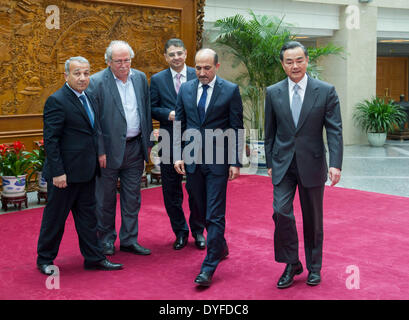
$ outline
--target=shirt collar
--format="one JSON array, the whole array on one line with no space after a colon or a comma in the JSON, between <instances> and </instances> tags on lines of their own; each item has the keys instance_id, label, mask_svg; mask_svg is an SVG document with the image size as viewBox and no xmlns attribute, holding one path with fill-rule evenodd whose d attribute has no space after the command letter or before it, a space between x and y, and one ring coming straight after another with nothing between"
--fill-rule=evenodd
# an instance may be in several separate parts
<instances>
[{"instance_id":1,"label":"shirt collar","mask_svg":"<svg viewBox=\"0 0 409 320\"><path fill-rule=\"evenodd\" d=\"M295 85L298 84L298 85L302 91L306 91L306 85L307 87L308 77L306 73L303 78L297 83L293 82L289 77L288 79L289 87L291 91L292 91Z\"/></svg>"},{"instance_id":2,"label":"shirt collar","mask_svg":"<svg viewBox=\"0 0 409 320\"><path fill-rule=\"evenodd\" d=\"M113 73L111 69L110 70L113 76L116 81L120 81L123 82L118 78L116 77L114 73ZM127 79L128 80L130 80L130 78L132 75L133 73L131 68Z\"/></svg>"},{"instance_id":3,"label":"shirt collar","mask_svg":"<svg viewBox=\"0 0 409 320\"><path fill-rule=\"evenodd\" d=\"M179 72L181 75L187 79L187 69L186 64L185 64L181 72ZM174 77L179 73L177 72L171 68L170 69L172 76L172 78L176 78Z\"/></svg>"},{"instance_id":4,"label":"shirt collar","mask_svg":"<svg viewBox=\"0 0 409 320\"><path fill-rule=\"evenodd\" d=\"M66 82L67 87L76 94L77 98L78 97L82 95L86 95L85 94L84 92L80 93L69 86L70 85Z\"/></svg>"},{"instance_id":5,"label":"shirt collar","mask_svg":"<svg viewBox=\"0 0 409 320\"><path fill-rule=\"evenodd\" d=\"M210 82L208 84L209 87L213 88L215 84L217 76L215 76L213 80ZM199 86L197 87L201 88L203 85L199 80Z\"/></svg>"}]
</instances>

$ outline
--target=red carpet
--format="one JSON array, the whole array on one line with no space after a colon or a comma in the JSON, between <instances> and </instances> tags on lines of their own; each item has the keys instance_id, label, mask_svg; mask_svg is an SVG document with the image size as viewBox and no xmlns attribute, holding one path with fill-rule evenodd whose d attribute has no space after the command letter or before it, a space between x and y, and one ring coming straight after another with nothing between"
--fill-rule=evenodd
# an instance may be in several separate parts
<instances>
[{"instance_id":1,"label":"red carpet","mask_svg":"<svg viewBox=\"0 0 409 320\"><path fill-rule=\"evenodd\" d=\"M200 269L205 253L196 249L191 237L187 247L180 251L173 251L172 246L174 239L164 207L160 188L142 190L142 208L140 214L139 242L153 251L152 256L137 256L121 252L116 253L111 260L124 264L124 270L115 272L93 271L84 270L71 214L68 220L60 251L55 263L60 269L60 289L50 290L46 288L46 276L39 273L35 266L37 239L41 221L42 209L34 209L0 215L0 285L0 299L97 299L203 300L208 299L238 300L301 299L409 299L409 236L409 198L384 195L347 189L326 187L325 195L323 280L320 286L310 287L305 284L307 272L297 277L293 286L285 290L276 289L275 285L284 267L274 261L273 245L272 196L272 186L269 178L258 176L242 176L229 184L228 193L226 238L230 249L230 256L218 266L211 288L204 290L197 289L193 282ZM299 229L301 233L301 215L297 197L295 209ZM300 247L300 257L305 265L302 241ZM355 275L355 282L350 279Z\"/></svg>"}]
</instances>

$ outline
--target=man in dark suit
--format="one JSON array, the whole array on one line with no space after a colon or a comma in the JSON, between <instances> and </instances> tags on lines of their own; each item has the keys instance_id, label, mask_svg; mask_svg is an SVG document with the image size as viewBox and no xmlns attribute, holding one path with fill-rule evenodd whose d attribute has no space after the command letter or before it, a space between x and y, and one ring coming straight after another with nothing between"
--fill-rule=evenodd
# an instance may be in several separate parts
<instances>
[{"instance_id":1,"label":"man in dark suit","mask_svg":"<svg viewBox=\"0 0 409 320\"><path fill-rule=\"evenodd\" d=\"M182 159L180 152L174 154L176 172L180 174L187 174L186 188L191 198L197 206L199 217L205 224L207 232L207 254L202 264L200 274L195 278L195 283L201 286L210 286L214 272L219 262L230 253L224 236L225 226L226 192L228 179L232 180L238 177L240 173L240 160L239 135L243 130L243 111L242 102L238 86L216 76L219 66L217 53L210 49L203 49L197 52L195 59L196 72L198 79L189 81L181 85L176 106L176 121L180 121L182 132L191 139L185 143ZM175 144L178 148L182 144L181 137L175 137ZM193 150L193 154L188 152Z\"/></svg>"},{"instance_id":2,"label":"man in dark suit","mask_svg":"<svg viewBox=\"0 0 409 320\"><path fill-rule=\"evenodd\" d=\"M185 62L187 55L187 51L182 40L178 39L171 39L166 42L164 55L169 67L152 76L150 84L150 92L152 117L160 122L161 134L167 134L169 138L169 144L165 146L166 150L162 150L161 154L167 153L168 157L163 157L160 165L161 169L162 187L163 196L166 210L170 220L172 229L176 236L173 246L174 250L179 250L186 246L189 234L189 230L182 207L183 201L182 175L178 174L173 167L173 122L175 119L175 108L178 92L181 84L196 78L195 69L190 67L186 66ZM204 225L195 219L195 206L189 198L189 205L191 212L189 220L190 229L195 240L195 245L200 249L205 249L205 239L203 235Z\"/></svg>"},{"instance_id":3,"label":"man in dark suit","mask_svg":"<svg viewBox=\"0 0 409 320\"><path fill-rule=\"evenodd\" d=\"M265 149L268 172L274 185L273 218L275 223L274 244L276 261L286 263L286 267L277 284L277 288L288 288L293 282L294 276L302 273L303 268L298 256L298 240L293 208L293 202L297 186L302 210L306 265L309 272L306 284L317 285L321 280L323 237L323 197L328 168L322 130L325 126L329 153L329 177L333 187L340 179L343 154L342 126L339 101L335 88L331 85L307 76L308 52L300 42L292 41L283 46L280 53L281 62L288 78L267 88L265 104Z\"/></svg>"},{"instance_id":4,"label":"man in dark suit","mask_svg":"<svg viewBox=\"0 0 409 320\"><path fill-rule=\"evenodd\" d=\"M85 259L84 265L85 269L120 270L123 265L112 263L105 258L97 237L95 210L95 176L99 173L97 135L99 127L94 100L84 92L89 83L90 71L89 61L82 57L74 57L67 60L65 64L65 76L66 82L63 87L50 96L45 103L44 112L44 142L46 153L46 157L43 174L48 183L48 201L44 210L38 244L37 268L43 273L48 275L52 274L51 266L58 253L60 243L63 237L65 222L71 209L79 239L80 250Z\"/></svg>"},{"instance_id":5,"label":"man in dark suit","mask_svg":"<svg viewBox=\"0 0 409 320\"><path fill-rule=\"evenodd\" d=\"M143 247L137 242L138 232L138 215L141 204L141 196L140 189L142 176L144 169L144 161L148 161L148 149L151 145L150 138L152 127L149 92L147 79L144 73L135 69L131 69L131 59L135 56L132 48L125 41L112 41L106 50L105 59L108 67L92 76L90 81L89 92L96 100L96 105L99 112L102 133L99 138L99 160L101 168L101 177L97 178L96 186L98 233L106 255L112 255L115 251L114 243L117 236L115 228L117 185L118 177L120 181L121 225L119 236L120 242L120 250L142 255L149 255L152 251Z\"/></svg>"}]
</instances>

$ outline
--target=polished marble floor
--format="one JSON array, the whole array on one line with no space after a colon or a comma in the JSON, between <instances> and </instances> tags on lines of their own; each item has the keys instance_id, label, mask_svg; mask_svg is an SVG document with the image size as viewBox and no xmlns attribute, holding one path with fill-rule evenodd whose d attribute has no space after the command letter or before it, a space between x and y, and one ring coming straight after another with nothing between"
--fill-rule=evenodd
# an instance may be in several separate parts
<instances>
[{"instance_id":1,"label":"polished marble floor","mask_svg":"<svg viewBox=\"0 0 409 320\"><path fill-rule=\"evenodd\" d=\"M387 140L386 144L382 147L372 147L368 145L353 145L344 147L344 153L342 173L341 179L337 186L347 188L369 191L393 195L409 197L409 141ZM266 170L259 170L258 174L266 175Z\"/></svg>"},{"instance_id":2,"label":"polished marble floor","mask_svg":"<svg viewBox=\"0 0 409 320\"><path fill-rule=\"evenodd\" d=\"M342 174L341 180L337 186L341 187L368 191L400 196L409 197L409 141L388 140L383 147L372 147L368 145L353 145L344 147L344 156ZM37 195L35 191L28 193L28 208L43 206L44 203L37 204ZM259 169L256 174L267 175L267 169ZM11 205L6 212L11 212L15 210ZM154 187L158 185L149 183L149 187ZM0 214L5 213L4 209L0 209Z\"/></svg>"}]
</instances>

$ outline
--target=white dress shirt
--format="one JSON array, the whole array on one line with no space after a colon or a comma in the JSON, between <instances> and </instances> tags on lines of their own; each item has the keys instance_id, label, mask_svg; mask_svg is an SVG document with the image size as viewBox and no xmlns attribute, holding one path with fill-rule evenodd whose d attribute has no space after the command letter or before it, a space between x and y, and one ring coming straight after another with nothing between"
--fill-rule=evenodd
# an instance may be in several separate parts
<instances>
[{"instance_id":1,"label":"white dress shirt","mask_svg":"<svg viewBox=\"0 0 409 320\"><path fill-rule=\"evenodd\" d=\"M299 86L298 93L300 97L302 102L303 102L306 90L308 79L308 77L306 73L304 76L298 83L293 82L289 77L288 79L289 87L288 85L289 91L290 105L292 105L292 100L294 92L294 87L297 83Z\"/></svg>"},{"instance_id":2,"label":"white dress shirt","mask_svg":"<svg viewBox=\"0 0 409 320\"><path fill-rule=\"evenodd\" d=\"M181 84L187 81L187 68L185 63L184 67L180 73L181 75L180 80ZM177 82L176 75L179 73L170 68L175 89L176 91L176 80Z\"/></svg>"},{"instance_id":3,"label":"white dress shirt","mask_svg":"<svg viewBox=\"0 0 409 320\"><path fill-rule=\"evenodd\" d=\"M139 135L141 131L140 124L140 120L137 101L133 84L131 79L132 71L131 69L126 82L124 83L113 74L116 83L121 99L122 104L124 111L127 124L127 132L126 137L129 138Z\"/></svg>"},{"instance_id":4,"label":"white dress shirt","mask_svg":"<svg viewBox=\"0 0 409 320\"><path fill-rule=\"evenodd\" d=\"M213 80L209 83L208 82L209 87L207 90L207 96L206 101L205 110L206 112L209 105L213 91L215 85L216 79L217 76L215 76ZM197 94L197 106L198 104L200 99L203 91L202 85L203 86L201 82L199 81L198 89Z\"/></svg>"}]
</instances>

